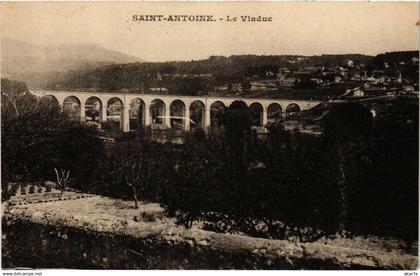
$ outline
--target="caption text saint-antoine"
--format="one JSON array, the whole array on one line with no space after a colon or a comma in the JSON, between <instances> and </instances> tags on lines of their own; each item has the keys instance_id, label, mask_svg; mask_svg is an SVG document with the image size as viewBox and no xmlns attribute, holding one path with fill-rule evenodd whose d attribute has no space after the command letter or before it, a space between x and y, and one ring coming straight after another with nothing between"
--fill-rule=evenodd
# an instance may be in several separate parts
<instances>
[{"instance_id":1,"label":"caption text saint-antoine","mask_svg":"<svg viewBox=\"0 0 420 276\"><path fill-rule=\"evenodd\" d=\"M138 15L132 15L132 21L143 22L165 22L163 21L172 22L215 22L219 21L232 22L272 22L274 18L267 16L260 16L262 15L254 16L247 15L237 16L233 16L229 15L222 17L217 17L213 15Z\"/></svg>"}]
</instances>

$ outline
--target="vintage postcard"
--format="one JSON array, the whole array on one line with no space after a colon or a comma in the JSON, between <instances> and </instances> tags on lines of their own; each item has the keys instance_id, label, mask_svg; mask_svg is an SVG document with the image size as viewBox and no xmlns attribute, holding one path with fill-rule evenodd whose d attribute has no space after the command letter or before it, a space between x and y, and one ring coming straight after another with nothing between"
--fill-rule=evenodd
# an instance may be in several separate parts
<instances>
[{"instance_id":1,"label":"vintage postcard","mask_svg":"<svg viewBox=\"0 0 420 276\"><path fill-rule=\"evenodd\" d=\"M32 275L42 275L44 269L217 270L418 270L419 67L419 2L1 2L1 145L2 263L3 275L21 275L19 269L37 270Z\"/></svg>"}]
</instances>

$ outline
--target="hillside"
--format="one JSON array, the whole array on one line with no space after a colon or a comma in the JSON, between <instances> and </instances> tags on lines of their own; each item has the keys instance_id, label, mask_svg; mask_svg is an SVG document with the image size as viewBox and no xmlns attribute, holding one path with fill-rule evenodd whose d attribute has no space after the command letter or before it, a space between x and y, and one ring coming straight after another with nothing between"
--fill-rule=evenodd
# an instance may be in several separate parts
<instances>
[{"instance_id":1,"label":"hillside","mask_svg":"<svg viewBox=\"0 0 420 276\"><path fill-rule=\"evenodd\" d=\"M29 86L38 79L45 80L45 76L49 75L52 72L66 72L69 70L89 70L101 66L119 63L142 62L139 58L111 50L109 50L97 44L71 44L49 45L37 45L14 40L7 38L2 38L1 43L1 58L2 76L29 82Z\"/></svg>"},{"instance_id":2,"label":"hillside","mask_svg":"<svg viewBox=\"0 0 420 276\"><path fill-rule=\"evenodd\" d=\"M266 72L270 71L274 73L278 72L279 68L288 68L295 71L301 67L316 66L328 66L341 65L350 59L359 63L369 63L373 57L362 55L337 55L307 56L290 56L286 55L268 56L246 55L236 55L227 57L221 56L212 56L205 60L160 62L152 63L133 63L105 66L92 70L78 70L70 72L60 77L56 77L42 88L51 89L93 89L101 91L123 90L136 91L144 91L152 87L166 87L170 91L183 91L187 93L194 87L194 91L205 93L212 91L215 86L224 85L231 83L241 83L257 76L257 78L265 77Z\"/></svg>"}]
</instances>

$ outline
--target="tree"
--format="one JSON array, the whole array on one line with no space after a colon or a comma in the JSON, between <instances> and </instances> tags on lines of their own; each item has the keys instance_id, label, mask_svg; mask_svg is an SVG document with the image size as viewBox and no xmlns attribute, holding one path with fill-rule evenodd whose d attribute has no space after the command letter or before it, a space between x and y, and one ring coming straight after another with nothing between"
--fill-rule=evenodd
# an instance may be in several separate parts
<instances>
[{"instance_id":1,"label":"tree","mask_svg":"<svg viewBox=\"0 0 420 276\"><path fill-rule=\"evenodd\" d=\"M27 88L25 83L1 78L1 104L2 122L10 120L16 117L25 112L29 112L35 107L34 103L36 102L35 99L36 97L30 94Z\"/></svg>"},{"instance_id":2,"label":"tree","mask_svg":"<svg viewBox=\"0 0 420 276\"><path fill-rule=\"evenodd\" d=\"M34 96L25 94L16 100L17 113L12 109L12 117L6 111L11 109L2 110L2 123L2 145L2 169L2 175L12 181L21 178L25 181L39 181L57 179L53 168L66 168L71 171L74 179L74 184L86 191L91 191L88 187L98 177L97 164L102 161L105 153L102 142L97 136L97 129L70 121L57 102L49 98L38 98Z\"/></svg>"},{"instance_id":3,"label":"tree","mask_svg":"<svg viewBox=\"0 0 420 276\"><path fill-rule=\"evenodd\" d=\"M251 132L252 118L251 113L247 105L242 101L234 101L226 110L223 114L222 123L224 127L224 138L226 143L232 170L232 176L234 179L238 176L243 175L242 172L246 170L247 166L247 159L250 147L252 130Z\"/></svg>"},{"instance_id":4,"label":"tree","mask_svg":"<svg viewBox=\"0 0 420 276\"><path fill-rule=\"evenodd\" d=\"M123 167L125 171L124 174L124 180L131 189L132 193L132 197L134 201L135 208L138 209L138 193L144 190L146 180L146 175L143 170L145 169L144 166L145 165L142 154L136 158L130 159Z\"/></svg>"},{"instance_id":5,"label":"tree","mask_svg":"<svg viewBox=\"0 0 420 276\"><path fill-rule=\"evenodd\" d=\"M418 183L419 153L419 103L417 98L399 97L393 100L384 102L388 108L375 117L369 149L372 157L372 167L369 173L368 185L364 186L360 193L366 203L363 206L363 222L366 229L375 234L400 237L407 241L408 248L413 241L418 240L418 199L419 187Z\"/></svg>"},{"instance_id":6,"label":"tree","mask_svg":"<svg viewBox=\"0 0 420 276\"><path fill-rule=\"evenodd\" d=\"M131 141L127 140L118 145L114 146L112 155L109 157L111 161L110 166L110 170L113 170L111 176L115 177L115 181L114 185L120 186L122 184L126 187L125 191L134 202L134 206L136 209L139 207L138 203L140 198L145 198L144 192L148 188L156 159L150 157L147 146L145 142L137 141Z\"/></svg>"},{"instance_id":7,"label":"tree","mask_svg":"<svg viewBox=\"0 0 420 276\"><path fill-rule=\"evenodd\" d=\"M352 158L354 151L356 145L366 141L370 134L372 123L372 116L369 110L359 104L353 103L344 103L332 107L324 120L324 133L327 145L336 153L337 158L338 180L338 185L340 193L340 198L341 202L340 207L340 214L339 231L342 235L345 232L348 212L348 183L347 175L350 168L349 164L352 162Z\"/></svg>"},{"instance_id":8,"label":"tree","mask_svg":"<svg viewBox=\"0 0 420 276\"><path fill-rule=\"evenodd\" d=\"M54 168L54 169L56 176L57 185L59 188L61 193L60 196L62 197L67 187L68 181L69 183L70 170L66 170L62 169L57 170L57 168Z\"/></svg>"},{"instance_id":9,"label":"tree","mask_svg":"<svg viewBox=\"0 0 420 276\"><path fill-rule=\"evenodd\" d=\"M64 134L70 123L65 114L62 113L58 105L53 106L48 102L31 96L30 109L22 109L18 116L8 117L8 119L2 122L2 173L9 174L10 180L14 180L16 176L24 174L25 181L31 178L46 178L52 177L53 168L56 166L55 161L57 157L57 150L62 147L58 142L60 137Z\"/></svg>"}]
</instances>

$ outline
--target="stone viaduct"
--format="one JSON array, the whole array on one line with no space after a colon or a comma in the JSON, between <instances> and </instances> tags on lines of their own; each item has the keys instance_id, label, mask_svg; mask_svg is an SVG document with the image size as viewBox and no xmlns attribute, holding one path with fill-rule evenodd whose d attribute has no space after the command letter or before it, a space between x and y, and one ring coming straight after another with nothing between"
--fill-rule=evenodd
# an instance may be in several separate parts
<instances>
[{"instance_id":1,"label":"stone viaduct","mask_svg":"<svg viewBox=\"0 0 420 276\"><path fill-rule=\"evenodd\" d=\"M61 91L33 90L30 92L39 97L50 97L54 99L66 110L70 109L77 113L77 117L83 122L87 119L87 110L95 109L99 115L97 121L104 122L108 120L112 117L118 116L120 123L120 127L123 132L130 132L130 121L134 119L141 122L141 125L146 126L153 124L165 124L169 127L181 126L183 130L189 130L193 127L200 127L206 130L211 127L214 113L229 106L233 101L242 101L253 110L256 115L254 122L254 126L264 126L268 123L284 116L288 113L298 112L310 109L319 104L320 101L297 100L281 99L247 98L216 97L196 96L161 95L149 94L137 94L114 92L95 92Z\"/></svg>"}]
</instances>

